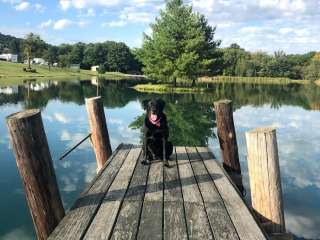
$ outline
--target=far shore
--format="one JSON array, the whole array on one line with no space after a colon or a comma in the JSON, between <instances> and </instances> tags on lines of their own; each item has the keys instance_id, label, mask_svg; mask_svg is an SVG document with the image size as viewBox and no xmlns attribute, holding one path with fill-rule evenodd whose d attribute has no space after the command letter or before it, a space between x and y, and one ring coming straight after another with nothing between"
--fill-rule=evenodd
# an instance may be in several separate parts
<instances>
[{"instance_id":1,"label":"far shore","mask_svg":"<svg viewBox=\"0 0 320 240\"><path fill-rule=\"evenodd\" d=\"M48 66L32 65L32 69L36 69L37 73L32 73L23 71L23 68L27 68L27 65L19 63L12 63L0 61L0 82L18 82L29 78L38 79L69 79L73 78L82 79L89 79L94 76L105 78L109 80L137 79L146 79L146 77L142 75L125 74L118 72L107 72L103 74L96 72L88 70L77 70L66 68L52 67L50 70Z\"/></svg>"},{"instance_id":2,"label":"far shore","mask_svg":"<svg viewBox=\"0 0 320 240\"><path fill-rule=\"evenodd\" d=\"M32 67L37 70L37 73L24 72L23 70L26 66L25 64L4 62L0 60L0 86L6 86L14 84L21 84L25 80L29 79L44 80L50 80L65 81L73 79L83 80L87 80L93 77L97 77L108 80L148 80L147 76L141 75L128 74L117 72L107 72L103 74L88 70L75 70L68 68L60 68L56 67L49 69L48 66L33 65ZM263 84L278 85L301 84L308 84L312 82L308 80L294 80L287 78L254 77L215 76L214 76L212 77L200 77L196 83L200 84L194 87L184 86L179 86L175 87L170 84L157 83L149 80L150 84L139 84L134 87L137 91L143 92L162 93L183 93L194 92L203 93L211 90L204 86L205 84L226 83L234 83ZM314 82L316 85L320 86L320 79Z\"/></svg>"}]
</instances>

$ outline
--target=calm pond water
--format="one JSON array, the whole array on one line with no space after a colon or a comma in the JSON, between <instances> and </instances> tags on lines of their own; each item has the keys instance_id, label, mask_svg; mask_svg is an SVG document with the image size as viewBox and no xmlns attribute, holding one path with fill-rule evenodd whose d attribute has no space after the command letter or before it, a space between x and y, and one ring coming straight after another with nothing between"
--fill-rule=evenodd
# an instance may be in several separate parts
<instances>
[{"instance_id":1,"label":"calm pond water","mask_svg":"<svg viewBox=\"0 0 320 240\"><path fill-rule=\"evenodd\" d=\"M227 97L234 101L234 116L245 186L248 190L249 184L247 172L245 132L256 127L268 125L277 125L277 130L287 229L295 235L296 239L320 239L320 231L320 160L320 87L312 86L278 86L239 84L213 84L211 93L203 94L165 94L161 95L140 93L130 88L130 84L124 81L119 83L105 81L100 84L99 94L103 96L104 105L113 149L122 142L139 144L141 137L140 129L144 112L141 106L141 101L151 97L162 97L167 103L165 111L171 128L171 139L175 145L207 145L212 149L219 160L221 160L216 133L214 113L212 109L212 101ZM59 185L65 208L69 208L86 184L94 177L96 168L94 155L88 141L63 161L58 161L59 156L86 135L89 129L84 101L85 97L97 96L97 87L94 81L77 81L59 82L49 81L44 83L28 80L23 85L0 89L0 227L0 239L35 239L31 218L27 206L22 185L9 142L5 119L8 114L29 108L40 108L41 110Z\"/></svg>"}]
</instances>

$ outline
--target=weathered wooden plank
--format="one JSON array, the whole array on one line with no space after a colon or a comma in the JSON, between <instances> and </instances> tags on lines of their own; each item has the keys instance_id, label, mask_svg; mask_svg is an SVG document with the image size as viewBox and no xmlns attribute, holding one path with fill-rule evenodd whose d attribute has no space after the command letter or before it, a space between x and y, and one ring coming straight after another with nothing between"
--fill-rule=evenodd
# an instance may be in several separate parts
<instances>
[{"instance_id":1,"label":"weathered wooden plank","mask_svg":"<svg viewBox=\"0 0 320 240\"><path fill-rule=\"evenodd\" d=\"M213 239L213 235L210 226L205 210L201 196L189 161L188 156L184 147L177 147L176 149L178 166L184 202L184 205L186 216L188 235L190 239Z\"/></svg>"},{"instance_id":2,"label":"weathered wooden plank","mask_svg":"<svg viewBox=\"0 0 320 240\"><path fill-rule=\"evenodd\" d=\"M188 239L184 210L183 201L181 190L181 185L178 172L176 157L175 150L172 156L171 168L164 168L164 239L166 240L173 239L177 240L182 239Z\"/></svg>"},{"instance_id":3,"label":"weathered wooden plank","mask_svg":"<svg viewBox=\"0 0 320 240\"><path fill-rule=\"evenodd\" d=\"M141 217L140 223L138 231L137 239L141 240L145 240L154 239L152 240L162 239L163 229L163 183L163 164L162 160L157 162L152 162L150 167L146 193L145 195Z\"/></svg>"},{"instance_id":4,"label":"weathered wooden plank","mask_svg":"<svg viewBox=\"0 0 320 240\"><path fill-rule=\"evenodd\" d=\"M238 193L225 175L220 166L213 157L212 153L210 153L208 148L201 148L197 148L200 155L203 160L205 165L213 180L225 204L227 210L241 240L252 240L267 239L253 217L251 213L247 207Z\"/></svg>"},{"instance_id":5,"label":"weathered wooden plank","mask_svg":"<svg viewBox=\"0 0 320 240\"><path fill-rule=\"evenodd\" d=\"M187 151L195 177L197 181L200 191L201 192L208 217L211 228L213 230L214 238L217 240L239 239L238 235L225 207L223 202L213 182L204 165L204 164L195 147L186 147Z\"/></svg>"},{"instance_id":6,"label":"weathered wooden plank","mask_svg":"<svg viewBox=\"0 0 320 240\"><path fill-rule=\"evenodd\" d=\"M123 203L117 219L117 221L112 234L111 240L126 240L135 239L137 232L139 222L140 218L140 214L146 189L149 169L149 165L144 165L140 163L142 156L140 154L140 160L136 168L131 181Z\"/></svg>"},{"instance_id":7,"label":"weathered wooden plank","mask_svg":"<svg viewBox=\"0 0 320 240\"><path fill-rule=\"evenodd\" d=\"M120 150L113 155L111 157L110 163L106 169L101 174L94 184L90 187L86 193L81 195L79 199L75 203L68 213L62 220L59 224L55 229L48 239L62 239L60 240L69 239L80 239L83 235L99 207L104 197L105 193L108 189L112 183L125 159L132 145L123 145Z\"/></svg>"},{"instance_id":8,"label":"weathered wooden plank","mask_svg":"<svg viewBox=\"0 0 320 240\"><path fill-rule=\"evenodd\" d=\"M121 204L126 192L136 165L140 155L141 151L141 147L133 147L128 154L126 159L119 172L108 191L97 213L83 239L108 239L112 231L112 229L116 220L118 212L121 206Z\"/></svg>"}]
</instances>

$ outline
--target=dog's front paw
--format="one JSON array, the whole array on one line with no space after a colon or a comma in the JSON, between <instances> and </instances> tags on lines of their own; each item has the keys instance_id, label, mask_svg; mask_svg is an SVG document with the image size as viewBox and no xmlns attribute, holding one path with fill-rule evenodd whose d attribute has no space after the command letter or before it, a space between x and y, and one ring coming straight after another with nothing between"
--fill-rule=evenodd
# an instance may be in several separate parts
<instances>
[{"instance_id":1,"label":"dog's front paw","mask_svg":"<svg viewBox=\"0 0 320 240\"><path fill-rule=\"evenodd\" d=\"M150 160L149 159L145 159L140 162L144 165L149 165L150 164Z\"/></svg>"},{"instance_id":2,"label":"dog's front paw","mask_svg":"<svg viewBox=\"0 0 320 240\"><path fill-rule=\"evenodd\" d=\"M165 167L169 168L170 166L168 159L167 158L164 162Z\"/></svg>"}]
</instances>

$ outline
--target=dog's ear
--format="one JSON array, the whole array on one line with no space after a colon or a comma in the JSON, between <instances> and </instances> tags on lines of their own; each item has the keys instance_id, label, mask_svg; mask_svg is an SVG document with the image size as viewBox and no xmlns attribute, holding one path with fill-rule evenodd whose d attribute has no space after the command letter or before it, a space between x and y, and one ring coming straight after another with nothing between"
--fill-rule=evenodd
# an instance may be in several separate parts
<instances>
[{"instance_id":1,"label":"dog's ear","mask_svg":"<svg viewBox=\"0 0 320 240\"><path fill-rule=\"evenodd\" d=\"M162 112L164 110L165 106L165 101L161 99L158 99L157 101L159 105L160 111Z\"/></svg>"},{"instance_id":2,"label":"dog's ear","mask_svg":"<svg viewBox=\"0 0 320 240\"><path fill-rule=\"evenodd\" d=\"M150 102L150 99L146 99L142 101L142 105L144 110L147 110L148 107L148 103Z\"/></svg>"}]
</instances>

